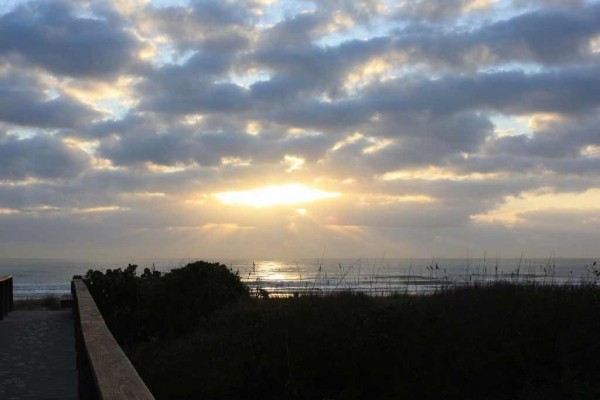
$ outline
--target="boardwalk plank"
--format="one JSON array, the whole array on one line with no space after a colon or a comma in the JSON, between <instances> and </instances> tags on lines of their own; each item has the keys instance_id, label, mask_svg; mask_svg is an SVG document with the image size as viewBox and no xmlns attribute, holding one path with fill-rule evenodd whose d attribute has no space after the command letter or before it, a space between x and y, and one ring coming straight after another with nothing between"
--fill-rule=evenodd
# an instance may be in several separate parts
<instances>
[{"instance_id":1,"label":"boardwalk plank","mask_svg":"<svg viewBox=\"0 0 600 400\"><path fill-rule=\"evenodd\" d=\"M15 399L44 399L48 400L61 399L69 400L77 398L77 375L75 359L75 347L73 333L74 328L72 314L70 310L60 311L12 311L0 324L0 342L2 346L0 353L0 399L4 400Z\"/></svg>"}]
</instances>

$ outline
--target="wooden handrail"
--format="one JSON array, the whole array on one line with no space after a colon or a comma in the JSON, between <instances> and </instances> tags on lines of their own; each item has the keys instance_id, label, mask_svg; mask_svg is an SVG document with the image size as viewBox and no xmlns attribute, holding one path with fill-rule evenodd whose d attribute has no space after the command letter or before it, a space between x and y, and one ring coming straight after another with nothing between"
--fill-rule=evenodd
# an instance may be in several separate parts
<instances>
[{"instance_id":1,"label":"wooden handrail","mask_svg":"<svg viewBox=\"0 0 600 400\"><path fill-rule=\"evenodd\" d=\"M3 320L6 315L14 309L13 286L13 276L7 276L1 277L0 275L0 320Z\"/></svg>"},{"instance_id":2,"label":"wooden handrail","mask_svg":"<svg viewBox=\"0 0 600 400\"><path fill-rule=\"evenodd\" d=\"M119 399L138 400L150 400L155 399L107 327L86 285L80 276L75 276L72 281L73 309L75 321L75 331L77 358L77 365L79 376L79 395L81 399L90 399L115 400Z\"/></svg>"}]
</instances>

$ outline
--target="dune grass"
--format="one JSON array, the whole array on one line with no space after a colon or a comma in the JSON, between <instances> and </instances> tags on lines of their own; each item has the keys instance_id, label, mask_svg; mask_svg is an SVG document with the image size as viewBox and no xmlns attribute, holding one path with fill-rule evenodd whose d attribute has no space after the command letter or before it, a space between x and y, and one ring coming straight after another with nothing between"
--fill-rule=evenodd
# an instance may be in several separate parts
<instances>
[{"instance_id":1,"label":"dune grass","mask_svg":"<svg viewBox=\"0 0 600 400\"><path fill-rule=\"evenodd\" d=\"M61 310L60 298L52 295L48 295L40 298L34 298L16 299L14 302L14 306L15 310Z\"/></svg>"},{"instance_id":2,"label":"dune grass","mask_svg":"<svg viewBox=\"0 0 600 400\"><path fill-rule=\"evenodd\" d=\"M221 309L203 322L195 331L171 340L158 340L142 343L129 351L132 361L144 379L159 398L268 399L463 399L467 398L518 399L600 398L600 320L600 292L596 286L567 287L534 285L494 284L451 289L433 295L372 297L352 293L284 299L257 299Z\"/></svg>"}]
</instances>

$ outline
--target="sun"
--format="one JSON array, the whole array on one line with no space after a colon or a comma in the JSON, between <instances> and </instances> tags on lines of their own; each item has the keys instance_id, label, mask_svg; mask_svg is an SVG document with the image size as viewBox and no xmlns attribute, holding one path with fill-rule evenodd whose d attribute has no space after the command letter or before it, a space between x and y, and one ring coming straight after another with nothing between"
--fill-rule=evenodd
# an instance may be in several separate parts
<instances>
[{"instance_id":1,"label":"sun","mask_svg":"<svg viewBox=\"0 0 600 400\"><path fill-rule=\"evenodd\" d=\"M338 197L342 194L335 192L328 192L317 189L311 188L301 184L288 184L286 185L270 186L244 191L232 191L216 193L212 195L226 205L236 205L249 206L257 208L261 208L285 205L294 205L307 203Z\"/></svg>"}]
</instances>

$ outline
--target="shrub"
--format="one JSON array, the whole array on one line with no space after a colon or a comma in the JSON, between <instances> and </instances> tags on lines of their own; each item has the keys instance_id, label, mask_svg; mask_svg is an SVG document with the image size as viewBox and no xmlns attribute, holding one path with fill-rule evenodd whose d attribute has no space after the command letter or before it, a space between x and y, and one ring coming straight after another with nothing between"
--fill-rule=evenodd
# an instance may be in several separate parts
<instances>
[{"instance_id":1,"label":"shrub","mask_svg":"<svg viewBox=\"0 0 600 400\"><path fill-rule=\"evenodd\" d=\"M209 314L226 305L249 296L247 288L238 277L222 264L199 261L164 273L146 268L140 277L136 273L137 265L130 265L125 269L109 269L105 273L95 270L89 270L85 277L85 281L110 329L121 344L128 346L152 337L172 337L191 331Z\"/></svg>"}]
</instances>

